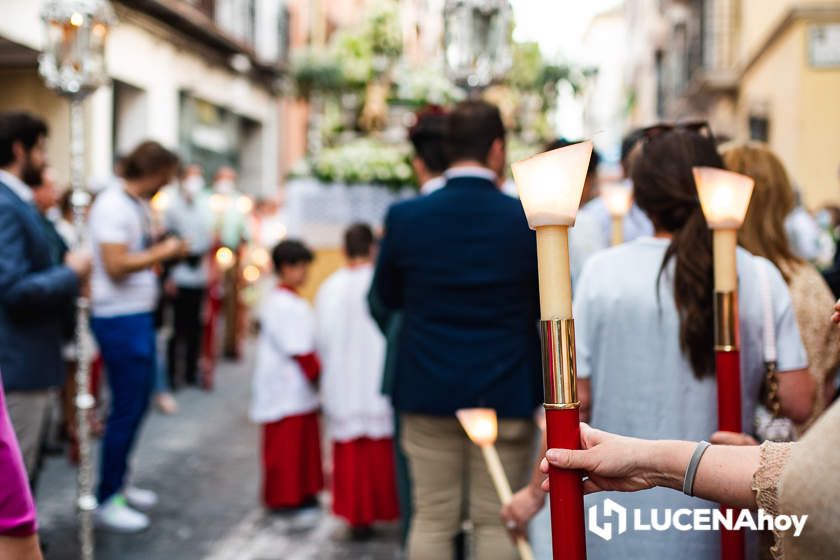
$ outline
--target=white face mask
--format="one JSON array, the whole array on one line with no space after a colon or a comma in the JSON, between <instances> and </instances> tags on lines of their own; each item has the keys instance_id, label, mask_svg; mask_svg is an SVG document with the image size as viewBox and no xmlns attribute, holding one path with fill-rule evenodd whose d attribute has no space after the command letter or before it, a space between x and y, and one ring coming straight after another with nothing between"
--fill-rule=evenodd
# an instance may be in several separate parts
<instances>
[{"instance_id":1,"label":"white face mask","mask_svg":"<svg viewBox=\"0 0 840 560\"><path fill-rule=\"evenodd\" d=\"M233 181L226 179L216 181L215 185L215 189L218 193L225 194L230 194L235 190L235 186Z\"/></svg>"},{"instance_id":2,"label":"white face mask","mask_svg":"<svg viewBox=\"0 0 840 560\"><path fill-rule=\"evenodd\" d=\"M199 175L194 175L187 177L183 183L184 188L186 193L191 196L195 196L199 194L205 187L205 182L203 178Z\"/></svg>"}]
</instances>

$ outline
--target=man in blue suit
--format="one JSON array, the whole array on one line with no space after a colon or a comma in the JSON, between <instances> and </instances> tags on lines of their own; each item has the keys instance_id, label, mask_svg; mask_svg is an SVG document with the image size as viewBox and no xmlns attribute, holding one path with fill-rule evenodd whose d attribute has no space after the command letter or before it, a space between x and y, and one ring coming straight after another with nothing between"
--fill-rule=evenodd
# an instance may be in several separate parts
<instances>
[{"instance_id":1,"label":"man in blue suit","mask_svg":"<svg viewBox=\"0 0 840 560\"><path fill-rule=\"evenodd\" d=\"M61 263L53 250L39 214L32 202L33 195L28 185L40 184L46 161L45 142L48 129L43 121L25 113L0 113L0 375L7 397L7 408L20 445L30 480L34 480L52 391L63 384L65 370L61 352L63 325L67 307L71 305L79 290L80 283L90 271L91 258L82 252L69 252Z\"/></svg>"},{"instance_id":2,"label":"man in blue suit","mask_svg":"<svg viewBox=\"0 0 840 560\"><path fill-rule=\"evenodd\" d=\"M532 463L534 436L533 414L541 399L539 342L537 333L538 301L535 234L529 229L520 203L499 191L498 184L506 165L505 130L497 108L479 100L460 103L448 117L446 149L450 165L443 188L427 196L396 204L388 211L374 285L386 306L404 313L394 374L394 405L403 420L402 445L410 463L414 512L408 542L408 560L444 559L453 557L452 540L461 526L463 502L474 527L476 557L491 560L516 558L516 552L498 518L500 505L479 449L470 443L454 416L459 408L488 407L496 410L500 419L497 446L513 485L526 481Z\"/></svg>"}]
</instances>

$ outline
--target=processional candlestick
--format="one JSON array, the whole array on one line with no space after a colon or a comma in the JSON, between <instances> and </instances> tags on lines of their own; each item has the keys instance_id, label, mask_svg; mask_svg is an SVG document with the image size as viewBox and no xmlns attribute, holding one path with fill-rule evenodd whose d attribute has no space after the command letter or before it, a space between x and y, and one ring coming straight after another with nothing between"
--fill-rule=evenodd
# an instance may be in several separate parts
<instances>
[{"instance_id":1,"label":"processional candlestick","mask_svg":"<svg viewBox=\"0 0 840 560\"><path fill-rule=\"evenodd\" d=\"M91 198L86 188L84 172L85 158L84 99L99 87L108 82L105 54L105 47L109 31L116 21L108 0L47 0L40 15L45 25L45 44L39 63L39 70L48 87L70 99L70 153L73 219L75 230L74 250L84 245L86 212ZM77 437L79 456L77 505L79 516L79 537L82 560L93 560L94 554L92 515L98 505L93 490L89 413L96 403L90 391L91 348L87 335L89 312L89 300L82 294L77 300L75 340L77 368L75 372Z\"/></svg>"}]
</instances>

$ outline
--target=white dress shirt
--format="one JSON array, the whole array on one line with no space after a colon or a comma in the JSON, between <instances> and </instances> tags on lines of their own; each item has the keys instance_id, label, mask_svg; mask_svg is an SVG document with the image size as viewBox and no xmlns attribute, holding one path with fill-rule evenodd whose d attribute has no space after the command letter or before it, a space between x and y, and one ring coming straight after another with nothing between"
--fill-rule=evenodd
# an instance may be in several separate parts
<instances>
[{"instance_id":1,"label":"white dress shirt","mask_svg":"<svg viewBox=\"0 0 840 560\"><path fill-rule=\"evenodd\" d=\"M488 168L477 166L452 167L446 171L445 170L444 176L447 181L453 179L466 177L487 179L488 180L495 183L497 180L497 174Z\"/></svg>"},{"instance_id":2,"label":"white dress shirt","mask_svg":"<svg viewBox=\"0 0 840 560\"><path fill-rule=\"evenodd\" d=\"M444 187L446 183L446 178L443 176L437 176L427 181L421 185L420 190L420 194L425 196L434 192Z\"/></svg>"},{"instance_id":3,"label":"white dress shirt","mask_svg":"<svg viewBox=\"0 0 840 560\"><path fill-rule=\"evenodd\" d=\"M25 202L30 203L33 201L33 194L31 188L25 184L22 180L15 175L5 170L0 169L0 181L10 188L19 198Z\"/></svg>"}]
</instances>

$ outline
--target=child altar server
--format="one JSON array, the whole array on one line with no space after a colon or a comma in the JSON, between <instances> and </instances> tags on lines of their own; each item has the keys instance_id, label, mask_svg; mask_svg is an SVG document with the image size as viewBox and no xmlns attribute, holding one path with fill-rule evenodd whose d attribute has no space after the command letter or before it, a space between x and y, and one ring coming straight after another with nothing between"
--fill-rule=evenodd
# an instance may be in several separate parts
<instances>
[{"instance_id":1,"label":"child altar server","mask_svg":"<svg viewBox=\"0 0 840 560\"><path fill-rule=\"evenodd\" d=\"M399 514L395 483L393 444L393 413L387 398L381 394L381 380L385 351L385 340L368 312L367 296L373 276L374 234L367 224L355 224L345 232L346 265L327 279L319 290L316 300L317 330L317 345L324 367L321 383L322 402L330 437L333 442L333 512L348 522L354 538L369 537L373 522L395 520Z\"/></svg>"},{"instance_id":2,"label":"child altar server","mask_svg":"<svg viewBox=\"0 0 840 560\"><path fill-rule=\"evenodd\" d=\"M280 243L272 250L272 260L280 281L267 295L261 306L260 321L261 328L257 343L251 411L252 420L262 425L263 501L270 510L284 510L317 505L317 494L323 487L323 481L318 420L319 399L316 384L321 365L315 352L315 318L309 303L297 293L305 280L313 255L303 243L291 239Z\"/></svg>"}]
</instances>

